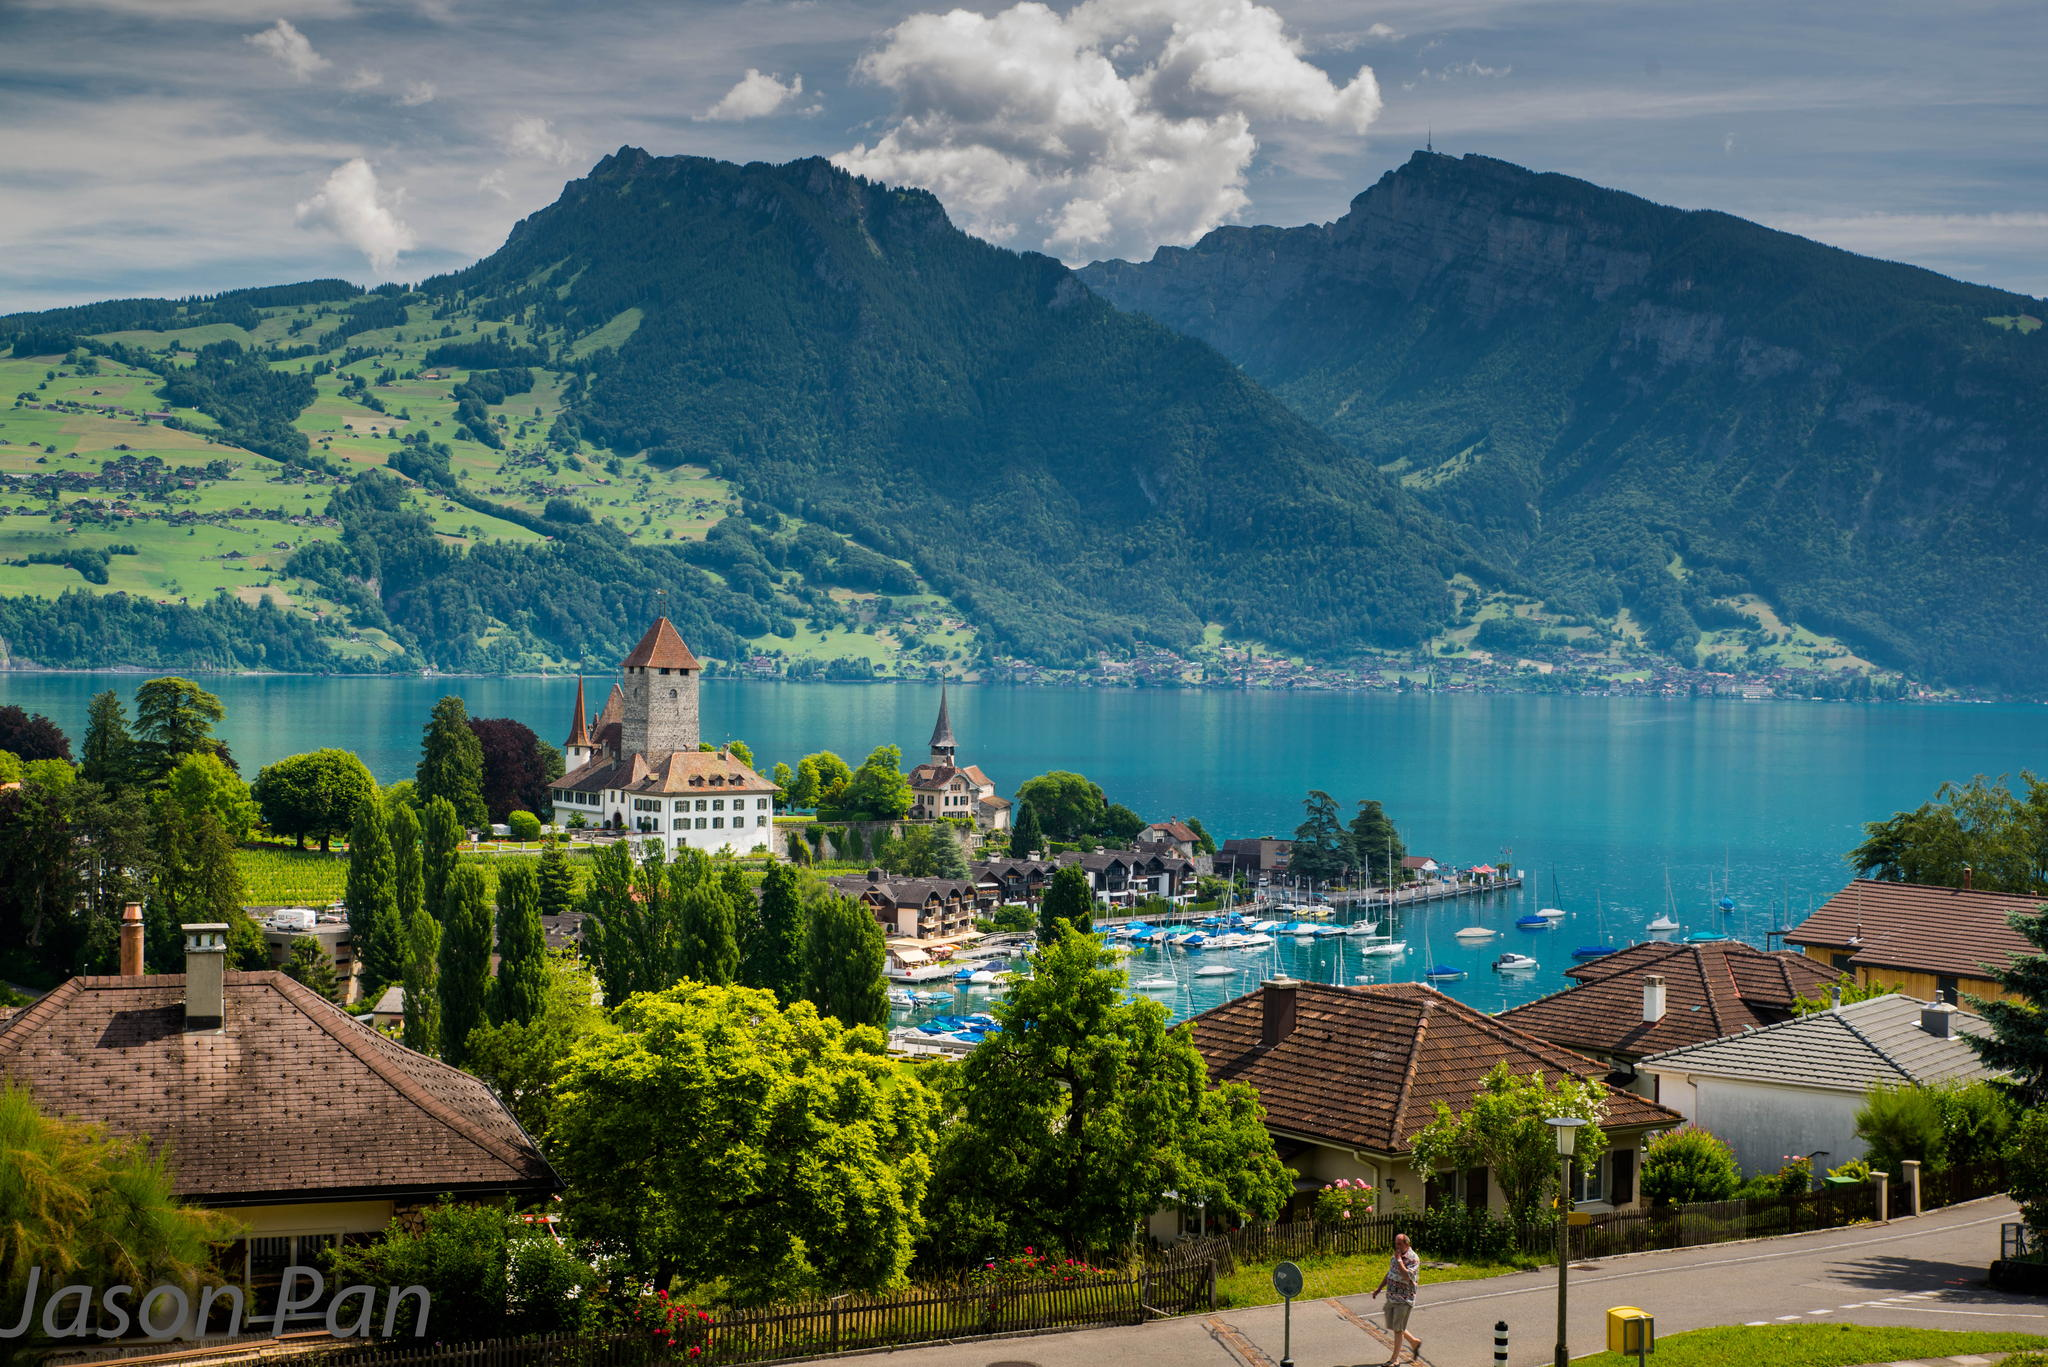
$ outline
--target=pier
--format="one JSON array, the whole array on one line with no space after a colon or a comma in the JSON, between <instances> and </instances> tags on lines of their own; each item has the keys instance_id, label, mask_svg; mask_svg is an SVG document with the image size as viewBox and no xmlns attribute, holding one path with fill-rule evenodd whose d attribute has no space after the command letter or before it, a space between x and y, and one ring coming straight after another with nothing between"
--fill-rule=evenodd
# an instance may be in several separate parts
<instances>
[{"instance_id":1,"label":"pier","mask_svg":"<svg viewBox=\"0 0 2048 1367\"><path fill-rule=\"evenodd\" d=\"M1286 900L1265 895L1229 908L1244 918L1267 919L1321 911L1331 913L1337 924L1350 924L1361 911L1369 915L1385 914L1389 904L1386 891L1358 891L1333 893L1323 902ZM1523 886L1520 874L1481 882L1415 885L1395 891L1391 908L1396 912L1410 905L1489 895ZM1198 910L1186 906L1167 913L1151 916L1122 911L1096 915L1092 922L1099 930L1140 921L1153 925L1192 925L1225 911L1220 907Z\"/></svg>"}]
</instances>

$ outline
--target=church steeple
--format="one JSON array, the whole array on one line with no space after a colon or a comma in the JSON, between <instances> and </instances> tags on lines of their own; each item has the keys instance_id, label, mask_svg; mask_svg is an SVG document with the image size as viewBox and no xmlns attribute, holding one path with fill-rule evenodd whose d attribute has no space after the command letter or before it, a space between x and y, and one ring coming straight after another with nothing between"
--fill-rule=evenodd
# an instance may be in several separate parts
<instances>
[{"instance_id":1,"label":"church steeple","mask_svg":"<svg viewBox=\"0 0 2048 1367\"><path fill-rule=\"evenodd\" d=\"M936 723L930 742L931 762L938 765L952 766L955 760L956 744L949 718L946 688L942 683L941 704Z\"/></svg>"},{"instance_id":2,"label":"church steeple","mask_svg":"<svg viewBox=\"0 0 2048 1367\"><path fill-rule=\"evenodd\" d=\"M564 745L565 761L572 767L588 759L595 748L590 737L588 729L583 678L578 676L571 733Z\"/></svg>"}]
</instances>

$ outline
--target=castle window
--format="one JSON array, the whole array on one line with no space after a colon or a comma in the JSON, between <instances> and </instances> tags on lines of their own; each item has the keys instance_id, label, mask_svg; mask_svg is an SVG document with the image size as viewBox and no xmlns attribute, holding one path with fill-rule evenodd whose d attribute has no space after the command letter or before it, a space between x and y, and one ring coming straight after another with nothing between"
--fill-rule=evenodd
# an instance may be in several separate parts
<instances>
[{"instance_id":1,"label":"castle window","mask_svg":"<svg viewBox=\"0 0 2048 1367\"><path fill-rule=\"evenodd\" d=\"M688 819L684 818L678 818L673 821L673 829L681 830L690 828L690 823Z\"/></svg>"},{"instance_id":2,"label":"castle window","mask_svg":"<svg viewBox=\"0 0 2048 1367\"><path fill-rule=\"evenodd\" d=\"M695 820L695 829L706 829L706 818L698 816Z\"/></svg>"},{"instance_id":3,"label":"castle window","mask_svg":"<svg viewBox=\"0 0 2048 1367\"><path fill-rule=\"evenodd\" d=\"M722 829L724 824L724 817L712 817L711 824L713 829Z\"/></svg>"},{"instance_id":4,"label":"castle window","mask_svg":"<svg viewBox=\"0 0 2048 1367\"><path fill-rule=\"evenodd\" d=\"M695 811L702 812L707 810L707 802L703 799L697 799L695 802Z\"/></svg>"},{"instance_id":5,"label":"castle window","mask_svg":"<svg viewBox=\"0 0 2048 1367\"><path fill-rule=\"evenodd\" d=\"M716 812L724 810L724 799L712 799L711 810Z\"/></svg>"},{"instance_id":6,"label":"castle window","mask_svg":"<svg viewBox=\"0 0 2048 1367\"><path fill-rule=\"evenodd\" d=\"M757 798L756 805L758 809L767 809L769 805L769 798Z\"/></svg>"},{"instance_id":7,"label":"castle window","mask_svg":"<svg viewBox=\"0 0 2048 1367\"><path fill-rule=\"evenodd\" d=\"M769 823L769 818L764 815L756 817L756 827L766 827Z\"/></svg>"},{"instance_id":8,"label":"castle window","mask_svg":"<svg viewBox=\"0 0 2048 1367\"><path fill-rule=\"evenodd\" d=\"M672 699L676 699L678 696L678 691L674 689L670 689L668 696Z\"/></svg>"}]
</instances>

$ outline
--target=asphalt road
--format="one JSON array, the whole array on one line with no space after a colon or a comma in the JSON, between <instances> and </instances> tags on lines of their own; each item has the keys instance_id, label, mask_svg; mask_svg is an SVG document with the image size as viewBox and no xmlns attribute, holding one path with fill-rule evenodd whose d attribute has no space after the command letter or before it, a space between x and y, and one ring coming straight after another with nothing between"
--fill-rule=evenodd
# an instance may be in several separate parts
<instances>
[{"instance_id":1,"label":"asphalt road","mask_svg":"<svg viewBox=\"0 0 2048 1367\"><path fill-rule=\"evenodd\" d=\"M1874 1325L2048 1333L2048 1302L2004 1295L1984 1286L1986 1266L1997 1255L1999 1224L2016 1218L2011 1201L1993 1197L1911 1219L1744 1243L1633 1255L1573 1265L1570 1276L1570 1350L1578 1356L1604 1347L1604 1310L1634 1304L1654 1314L1659 1335L1725 1324L1847 1321ZM1282 1307L1268 1306L1126 1327L900 1350L883 1355L895 1367L1276 1367L1283 1355ZM1511 1367L1551 1363L1556 1332L1556 1273L1546 1270L1474 1282L1425 1286L1410 1328L1423 1339L1423 1358L1442 1367L1485 1367L1493 1362L1494 1324L1508 1322ZM1295 1303L1290 1354L1297 1367L1347 1367L1385 1362L1388 1344L1373 1299L1356 1296Z\"/></svg>"}]
</instances>

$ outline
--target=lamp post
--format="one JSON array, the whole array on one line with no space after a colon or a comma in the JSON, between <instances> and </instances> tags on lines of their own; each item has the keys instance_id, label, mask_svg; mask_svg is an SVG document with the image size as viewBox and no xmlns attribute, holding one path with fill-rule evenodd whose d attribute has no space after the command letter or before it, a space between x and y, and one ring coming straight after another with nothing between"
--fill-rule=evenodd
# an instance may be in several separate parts
<instances>
[{"instance_id":1,"label":"lamp post","mask_svg":"<svg viewBox=\"0 0 2048 1367\"><path fill-rule=\"evenodd\" d=\"M1547 1118L1545 1123L1552 1127L1560 1160L1561 1180L1558 1233L1558 1309L1554 1367L1569 1367L1570 1357L1568 1346L1567 1309L1568 1232L1569 1224L1572 1157L1575 1149L1577 1130L1587 1123L1584 1119L1571 1117Z\"/></svg>"}]
</instances>

